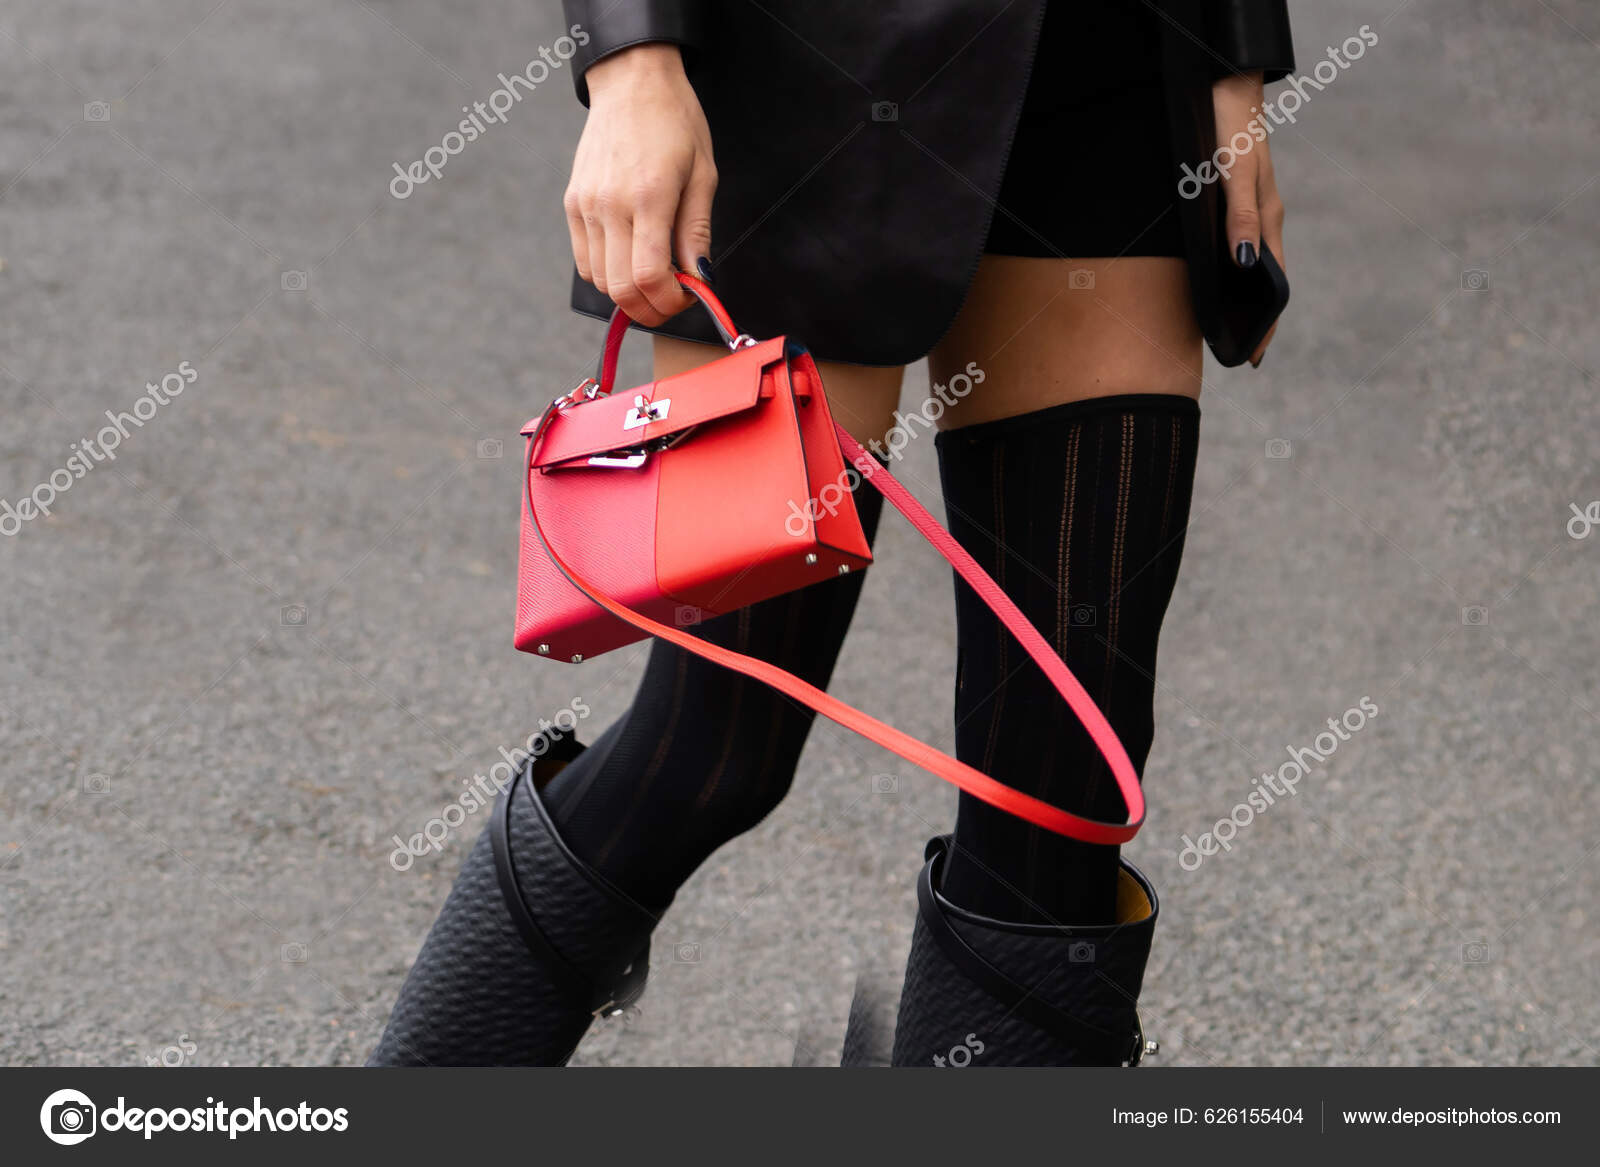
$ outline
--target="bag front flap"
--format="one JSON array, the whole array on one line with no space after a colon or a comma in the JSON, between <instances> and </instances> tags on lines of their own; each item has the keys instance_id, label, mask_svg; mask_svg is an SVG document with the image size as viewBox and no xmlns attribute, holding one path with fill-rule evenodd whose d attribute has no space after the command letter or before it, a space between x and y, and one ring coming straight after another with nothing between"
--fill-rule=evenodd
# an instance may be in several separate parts
<instances>
[{"instance_id":1,"label":"bag front flap","mask_svg":"<svg viewBox=\"0 0 1600 1167\"><path fill-rule=\"evenodd\" d=\"M564 408L552 421L534 457L534 466L543 468L644 445L700 425L753 408L761 399L764 369L785 357L785 338L777 337L739 350L703 366L630 390L621 390ZM535 432L541 419L534 417L522 431L525 436ZM637 401L643 396L643 410Z\"/></svg>"}]
</instances>

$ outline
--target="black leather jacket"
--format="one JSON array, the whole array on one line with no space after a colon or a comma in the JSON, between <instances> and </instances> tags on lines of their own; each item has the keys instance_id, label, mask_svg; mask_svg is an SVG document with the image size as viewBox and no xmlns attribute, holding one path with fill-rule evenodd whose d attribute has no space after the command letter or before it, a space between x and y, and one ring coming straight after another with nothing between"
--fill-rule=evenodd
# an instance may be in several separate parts
<instances>
[{"instance_id":1,"label":"black leather jacket","mask_svg":"<svg viewBox=\"0 0 1600 1167\"><path fill-rule=\"evenodd\" d=\"M584 69L607 54L647 41L677 42L709 122L720 180L713 213L712 258L717 289L742 328L756 336L787 334L806 343L821 358L876 365L907 364L925 355L954 319L977 268L1033 59L1046 0L762 0L564 0L567 20L588 34L573 62L579 99L587 103ZM1150 0L1163 16L1163 64L1174 158L1198 166L1215 148L1210 86L1218 76L1260 69L1273 81L1295 68L1285 0ZM1184 233L1197 315L1209 338L1215 334L1220 227L1217 183L1183 203ZM659 331L707 342L718 339L699 311L688 311ZM610 300L573 274L573 307L594 316L609 315ZM884 101L896 106L893 122L874 116Z\"/></svg>"}]
</instances>

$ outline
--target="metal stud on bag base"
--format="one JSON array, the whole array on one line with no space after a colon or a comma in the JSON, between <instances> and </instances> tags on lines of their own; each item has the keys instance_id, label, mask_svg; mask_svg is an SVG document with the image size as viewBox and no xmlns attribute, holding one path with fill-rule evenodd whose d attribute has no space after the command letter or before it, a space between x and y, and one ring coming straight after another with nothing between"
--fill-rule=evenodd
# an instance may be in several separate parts
<instances>
[{"instance_id":1,"label":"metal stud on bag base","mask_svg":"<svg viewBox=\"0 0 1600 1167\"><path fill-rule=\"evenodd\" d=\"M1118 924L1085 927L1012 923L981 916L952 904L939 893L941 867L952 841L947 835L931 840L918 886L919 907L896 1027L893 1066L1133 1066L1158 1047L1145 1039L1136 1005L1159 907L1153 887L1137 868L1123 861L1119 878Z\"/></svg>"}]
</instances>

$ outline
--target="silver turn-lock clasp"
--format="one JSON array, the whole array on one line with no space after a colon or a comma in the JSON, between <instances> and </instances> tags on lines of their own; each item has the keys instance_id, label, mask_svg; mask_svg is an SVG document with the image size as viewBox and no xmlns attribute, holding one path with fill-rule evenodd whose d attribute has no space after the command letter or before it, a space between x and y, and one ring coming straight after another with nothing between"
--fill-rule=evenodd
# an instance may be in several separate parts
<instances>
[{"instance_id":1,"label":"silver turn-lock clasp","mask_svg":"<svg viewBox=\"0 0 1600 1167\"><path fill-rule=\"evenodd\" d=\"M670 397L654 401L646 401L642 393L635 397L633 406L624 417L623 430L640 428L654 422L664 420L669 414L672 403Z\"/></svg>"}]
</instances>

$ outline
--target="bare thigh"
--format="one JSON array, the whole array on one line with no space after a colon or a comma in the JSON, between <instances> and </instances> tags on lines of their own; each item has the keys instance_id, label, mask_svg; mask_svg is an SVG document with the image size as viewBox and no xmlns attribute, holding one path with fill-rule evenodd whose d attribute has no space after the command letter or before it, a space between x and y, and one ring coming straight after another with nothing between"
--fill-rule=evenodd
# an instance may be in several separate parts
<instances>
[{"instance_id":1,"label":"bare thigh","mask_svg":"<svg viewBox=\"0 0 1600 1167\"><path fill-rule=\"evenodd\" d=\"M828 362L817 362L830 409L835 419L860 442L880 441L892 426L904 373L904 366L878 367ZM700 366L727 354L725 347L657 335L654 339L654 376L659 379Z\"/></svg>"},{"instance_id":2,"label":"bare thigh","mask_svg":"<svg viewBox=\"0 0 1600 1167\"><path fill-rule=\"evenodd\" d=\"M963 309L929 357L931 381L944 386L974 363L984 379L939 418L940 428L954 428L1029 412L1085 398L1134 393L1171 393L1197 398L1201 390L1202 337L1193 312L1185 261L1166 257L1062 259L984 255Z\"/></svg>"}]
</instances>

